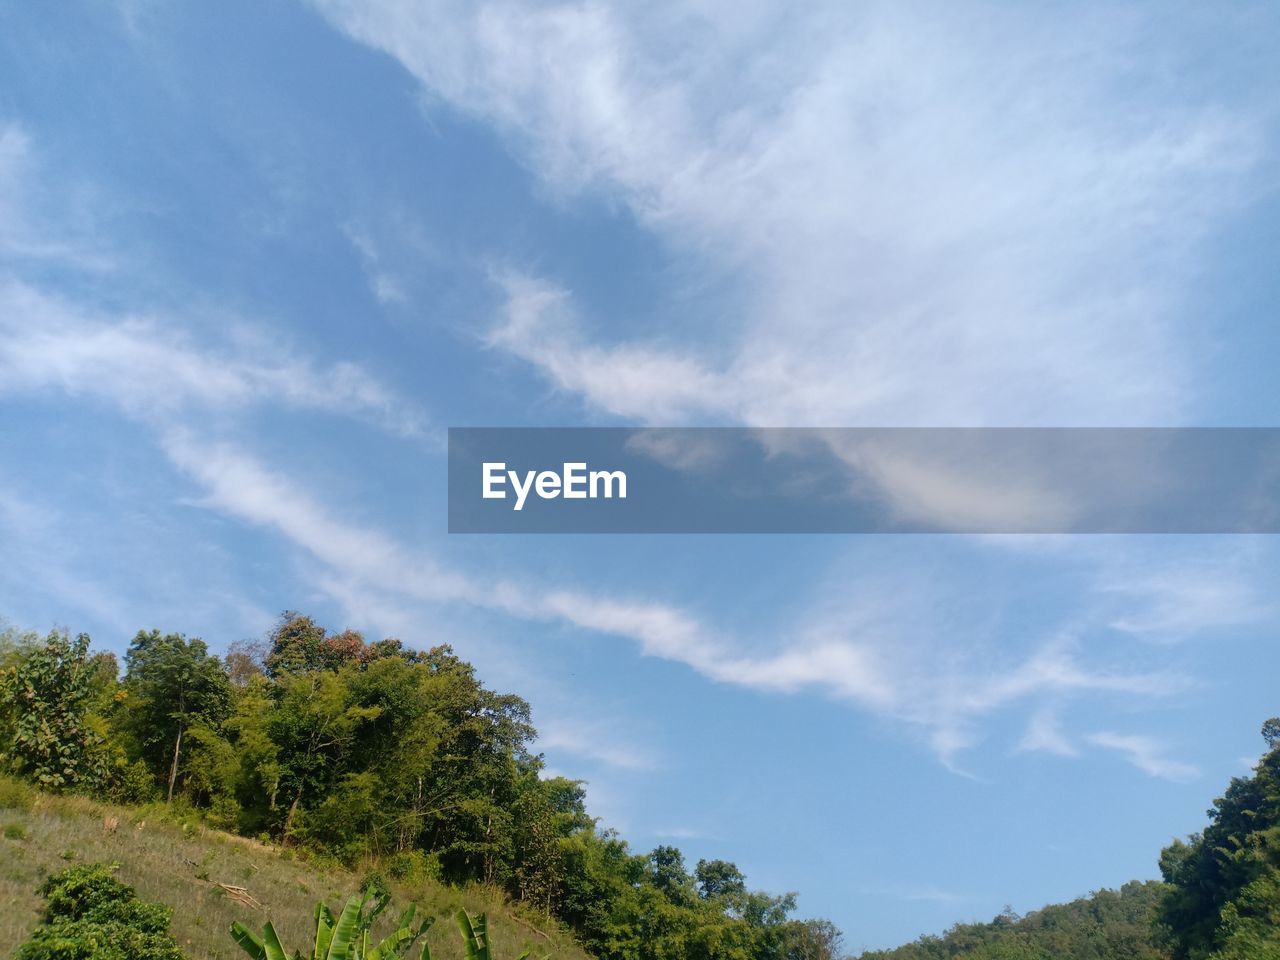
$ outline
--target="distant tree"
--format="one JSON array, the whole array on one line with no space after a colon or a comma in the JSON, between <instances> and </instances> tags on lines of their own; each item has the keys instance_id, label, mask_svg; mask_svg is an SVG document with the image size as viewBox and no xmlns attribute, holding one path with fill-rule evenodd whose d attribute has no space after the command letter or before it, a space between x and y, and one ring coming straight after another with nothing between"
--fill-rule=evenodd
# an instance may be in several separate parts
<instances>
[{"instance_id":1,"label":"distant tree","mask_svg":"<svg viewBox=\"0 0 1280 960\"><path fill-rule=\"evenodd\" d=\"M730 896L739 896L746 892L745 877L734 863L723 860L699 860L695 869L695 876L700 896L705 899L714 899Z\"/></svg>"},{"instance_id":2,"label":"distant tree","mask_svg":"<svg viewBox=\"0 0 1280 960\"><path fill-rule=\"evenodd\" d=\"M785 960L841 960L844 956L842 932L831 922L823 918L789 922L782 936L783 947L782 954Z\"/></svg>"},{"instance_id":3,"label":"distant tree","mask_svg":"<svg viewBox=\"0 0 1280 960\"><path fill-rule=\"evenodd\" d=\"M649 882L675 905L685 905L693 900L693 882L685 867L682 853L678 848L668 845L660 845L651 852L648 859L647 870Z\"/></svg>"},{"instance_id":4,"label":"distant tree","mask_svg":"<svg viewBox=\"0 0 1280 960\"><path fill-rule=\"evenodd\" d=\"M264 675L267 652L267 645L260 641L239 640L231 643L224 658L225 669L229 680L234 687L244 687L255 677Z\"/></svg>"},{"instance_id":5,"label":"distant tree","mask_svg":"<svg viewBox=\"0 0 1280 960\"><path fill-rule=\"evenodd\" d=\"M1157 882L1130 882L1116 890L1099 890L1090 896L1064 904L1049 906L1021 917L1008 908L990 922L957 924L941 936L927 936L896 949L863 953L860 960L1026 960L1168 960L1169 954L1157 941L1153 925L1157 909L1168 888Z\"/></svg>"},{"instance_id":6,"label":"distant tree","mask_svg":"<svg viewBox=\"0 0 1280 960\"><path fill-rule=\"evenodd\" d=\"M1280 745L1280 718L1270 718L1263 724L1261 733L1269 749L1273 749Z\"/></svg>"},{"instance_id":7,"label":"distant tree","mask_svg":"<svg viewBox=\"0 0 1280 960\"><path fill-rule=\"evenodd\" d=\"M180 769L184 734L195 724L215 731L230 712L230 683L220 660L209 653L203 640L154 630L139 632L132 641L126 656L127 670L124 683L127 694L125 724L135 738L142 755L159 777L167 769L167 800L172 801Z\"/></svg>"},{"instance_id":8,"label":"distant tree","mask_svg":"<svg viewBox=\"0 0 1280 960\"><path fill-rule=\"evenodd\" d=\"M748 890L743 874L729 861L701 861L691 877L679 849L667 845L641 856L587 813L582 783L545 774L528 703L517 695L490 690L448 645L413 652L394 639L369 642L352 629L332 634L307 616L287 613L261 644L236 643L223 660L211 656L202 641L154 631L139 633L129 647L123 683L111 654L88 656L87 641L55 636L48 642L0 631L0 751L17 766L31 745L17 742L17 730L47 738L56 748L24 770L61 772L71 782L106 757L111 769L99 792L116 803L148 800L164 785L171 800L180 790L211 824L301 844L350 864L368 857L387 858L383 868L396 879L481 883L565 922L598 960L835 960L840 933L826 921L791 919L797 898ZM147 945L123 929L116 938L126 955ZM1254 918L1241 900L1242 944ZM46 933L43 950L56 946Z\"/></svg>"}]
</instances>

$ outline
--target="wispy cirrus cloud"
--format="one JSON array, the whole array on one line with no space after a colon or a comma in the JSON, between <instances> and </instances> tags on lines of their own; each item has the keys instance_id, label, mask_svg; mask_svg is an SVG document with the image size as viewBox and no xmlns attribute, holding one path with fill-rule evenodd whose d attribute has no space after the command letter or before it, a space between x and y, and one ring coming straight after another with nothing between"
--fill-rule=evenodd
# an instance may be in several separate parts
<instances>
[{"instance_id":1,"label":"wispy cirrus cloud","mask_svg":"<svg viewBox=\"0 0 1280 960\"><path fill-rule=\"evenodd\" d=\"M653 770L657 765L657 760L652 752L631 742L617 731L598 721L593 721L578 717L571 720L562 719L540 724L538 745L541 750L565 753L613 768L632 771Z\"/></svg>"},{"instance_id":2,"label":"wispy cirrus cloud","mask_svg":"<svg viewBox=\"0 0 1280 960\"><path fill-rule=\"evenodd\" d=\"M324 364L244 334L203 340L161 317L105 312L12 279L0 284L0 323L7 334L0 346L0 391L16 394L51 392L103 402L148 425L171 464L201 490L198 505L273 532L323 565L322 583L337 600L393 609L409 604L462 603L527 620L558 622L635 644L642 654L685 665L711 681L772 693L814 693L844 701L918 729L947 764L982 739L982 721L995 713L1052 696L1161 697L1178 688L1182 679L1165 671L1100 667L1057 637L1040 641L1029 650L992 661L977 644L931 656L938 627L911 623L900 605L886 605L864 595L856 622L817 618L767 637L732 637L688 610L658 601L474 575L336 512L291 476L257 460L235 441L212 430L210 414L232 414L268 405L362 418L398 434L418 436L423 415L364 371L349 364ZM522 336L520 323L541 324L543 310L558 307L558 292L516 278L516 295L532 299L530 317L513 316L508 348ZM675 406L682 412L719 403L727 383L695 378ZM678 384L684 360L657 353L630 361L633 368L672 363L661 375ZM579 368L563 374L587 382L597 367L610 376L610 356L589 355ZM597 752L597 761L626 768L626 756ZM645 402L642 385L636 388L636 409Z\"/></svg>"},{"instance_id":3,"label":"wispy cirrus cloud","mask_svg":"<svg viewBox=\"0 0 1280 960\"><path fill-rule=\"evenodd\" d=\"M600 193L623 204L649 229L706 265L737 277L750 305L700 350L612 340L587 319L568 325L572 293L531 277L506 282L507 315L491 338L597 408L647 422L721 415L754 425L1168 422L1183 417L1189 397L1175 278L1191 276L1197 244L1257 186L1253 178L1266 134L1266 112L1245 97L1208 96L1177 68L1186 44L1165 22L1101 6L1039 13L1001 9L996 30L966 4L819 4L799 14L760 3L747 12L717 4L623 8L594 3L525 6L501 0L472 4L317 0L314 5L349 35L396 58L434 98L492 125L548 185L563 194ZM1160 78L1135 95L1135 77Z\"/></svg>"},{"instance_id":4,"label":"wispy cirrus cloud","mask_svg":"<svg viewBox=\"0 0 1280 960\"><path fill-rule=\"evenodd\" d=\"M115 261L93 239L84 211L88 204L68 202L68 196L74 197L85 189L81 185L61 182L56 189L37 172L39 165L32 139L22 124L14 121L0 121L0 263L36 264L54 262L70 265L80 270L101 271L110 269Z\"/></svg>"},{"instance_id":5,"label":"wispy cirrus cloud","mask_svg":"<svg viewBox=\"0 0 1280 960\"><path fill-rule=\"evenodd\" d=\"M1050 706L1044 705L1033 712L1023 735L1016 748L1019 752L1045 752L1065 757L1075 757L1080 753L1063 729L1056 711Z\"/></svg>"},{"instance_id":6,"label":"wispy cirrus cloud","mask_svg":"<svg viewBox=\"0 0 1280 960\"><path fill-rule=\"evenodd\" d=\"M1173 643L1214 630L1248 627L1275 620L1280 609L1268 589L1259 581L1260 545L1255 538L1237 539L1227 545L1215 545L1192 556L1112 563L1099 577L1099 590L1120 605L1109 625L1116 630L1154 642Z\"/></svg>"},{"instance_id":7,"label":"wispy cirrus cloud","mask_svg":"<svg viewBox=\"0 0 1280 960\"><path fill-rule=\"evenodd\" d=\"M403 436L419 437L425 429L425 416L412 404L398 397L359 367L346 361L325 365L296 354L242 325L237 337L214 343L198 343L180 324L145 315L118 315L100 312L18 281L0 279L0 394L51 389L112 404L128 415L156 423L169 422L195 411L236 411L267 404L364 418Z\"/></svg>"},{"instance_id":8,"label":"wispy cirrus cloud","mask_svg":"<svg viewBox=\"0 0 1280 960\"><path fill-rule=\"evenodd\" d=\"M421 549L412 549L379 532L339 518L286 477L225 442L205 443L190 434L170 433L163 443L172 462L205 490L199 504L278 533L328 567L338 596L361 595L363 603L462 603L527 620L556 622L635 643L643 655L680 663L712 681L767 692L821 694L920 729L938 756L955 770L958 754L982 741L981 721L1018 705L1033 705L1043 698L1065 699L1082 696L1161 698L1185 689L1187 678L1163 668L1127 669L1086 665L1069 638L1049 638L1029 655L1009 655L994 661L979 648L953 644L942 658L930 650L939 638L929 625L911 624L902 609L933 603L910 593L888 606L860 602L857 624L822 618L766 641L730 640L691 612L657 601L603 596L579 590L550 590L536 581L500 579L458 571ZM593 750L580 737L568 747L612 766L634 766L634 755Z\"/></svg>"},{"instance_id":9,"label":"wispy cirrus cloud","mask_svg":"<svg viewBox=\"0 0 1280 960\"><path fill-rule=\"evenodd\" d=\"M1200 773L1196 767L1170 757L1168 746L1157 738L1146 735L1120 733L1108 731L1091 734L1087 739L1093 745L1118 752L1131 764L1151 776L1176 782L1183 782L1194 779Z\"/></svg>"}]
</instances>

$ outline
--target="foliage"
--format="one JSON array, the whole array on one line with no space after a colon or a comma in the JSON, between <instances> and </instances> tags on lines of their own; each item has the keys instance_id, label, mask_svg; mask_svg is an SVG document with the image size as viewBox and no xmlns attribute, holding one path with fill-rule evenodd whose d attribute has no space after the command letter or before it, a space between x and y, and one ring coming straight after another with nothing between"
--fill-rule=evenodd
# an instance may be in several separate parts
<instances>
[{"instance_id":1,"label":"foliage","mask_svg":"<svg viewBox=\"0 0 1280 960\"><path fill-rule=\"evenodd\" d=\"M168 933L172 911L169 907L137 900L132 888L118 881L107 867L96 864L71 867L49 877L39 892L47 899L43 923L15 954L15 960L184 960L176 943Z\"/></svg>"},{"instance_id":2,"label":"foliage","mask_svg":"<svg viewBox=\"0 0 1280 960\"><path fill-rule=\"evenodd\" d=\"M167 778L167 797L172 800L181 768L183 739L194 727L203 732L199 742L214 750L215 731L230 711L230 683L220 661L208 653L205 643L198 638L189 640L180 634L164 634L154 630L137 632L127 653L121 728L132 736L138 754L157 776Z\"/></svg>"},{"instance_id":3,"label":"foliage","mask_svg":"<svg viewBox=\"0 0 1280 960\"><path fill-rule=\"evenodd\" d=\"M455 916L455 920L463 941L466 960L494 960L487 932L488 928L487 915L482 913L472 919L465 910L459 910ZM527 960L531 954L531 950L526 949L515 960Z\"/></svg>"},{"instance_id":4,"label":"foliage","mask_svg":"<svg viewBox=\"0 0 1280 960\"><path fill-rule=\"evenodd\" d=\"M1129 882L1117 890L1101 890L1067 904L1050 906L1021 918L1008 909L988 923L957 924L941 936L925 936L911 944L891 950L864 953L859 960L949 960L954 957L966 960L1057 960L1061 958L1080 958L1084 960L1165 960L1167 954L1153 941L1152 923L1165 888L1160 882Z\"/></svg>"},{"instance_id":5,"label":"foliage","mask_svg":"<svg viewBox=\"0 0 1280 960\"><path fill-rule=\"evenodd\" d=\"M1250 777L1234 777L1223 795L1208 812L1211 822L1202 834L1174 843L1163 851L1160 861L1161 871L1171 887L1161 906L1161 919L1169 934L1174 960L1280 960L1280 719L1267 720L1261 731L1269 749Z\"/></svg>"},{"instance_id":6,"label":"foliage","mask_svg":"<svg viewBox=\"0 0 1280 960\"><path fill-rule=\"evenodd\" d=\"M0 809L29 810L34 803L35 791L27 783L0 773Z\"/></svg>"},{"instance_id":7,"label":"foliage","mask_svg":"<svg viewBox=\"0 0 1280 960\"><path fill-rule=\"evenodd\" d=\"M124 680L117 680L114 657L88 658L87 637L59 661L79 665L82 728L94 737L107 774L90 786L99 797L137 802L163 796L178 809L194 809L212 826L274 840L355 868L372 862L399 881L479 884L502 891L528 909L563 922L602 960L829 960L839 955L839 934L830 923L794 919L795 896L752 892L736 867L725 861L701 865L695 878L674 846L638 853L588 815L581 783L544 774L528 703L516 695L489 690L449 646L409 652L394 638L370 643L350 629L333 635L306 616L285 614L262 645L238 644L222 663L199 640L157 630L138 632L127 650ZM0 650L0 661L10 673L28 672L35 648L19 644Z\"/></svg>"},{"instance_id":8,"label":"foliage","mask_svg":"<svg viewBox=\"0 0 1280 960\"><path fill-rule=\"evenodd\" d=\"M59 790L80 786L94 786L102 782L105 776L102 738L90 722L88 708L93 689L94 671L88 656L90 640L84 633L72 640L65 631L53 631L40 643L28 638L13 662L0 673L0 699L5 717L3 724L12 739L2 747L10 765L46 789Z\"/></svg>"},{"instance_id":9,"label":"foliage","mask_svg":"<svg viewBox=\"0 0 1280 960\"><path fill-rule=\"evenodd\" d=\"M309 955L316 960L389 960L408 956L413 945L433 923L433 918L427 917L414 927L416 907L412 904L402 913L392 932L383 939L370 943L374 923L390 901L390 896L385 893L374 894L366 892L349 898L337 918L323 901L316 904L314 916L316 926L314 943ZM231 926L231 937L255 960L290 960L271 922L265 923L260 938L237 920ZM419 955L420 960L430 960L430 950L424 942ZM292 960L302 960L303 954L295 951Z\"/></svg>"}]
</instances>

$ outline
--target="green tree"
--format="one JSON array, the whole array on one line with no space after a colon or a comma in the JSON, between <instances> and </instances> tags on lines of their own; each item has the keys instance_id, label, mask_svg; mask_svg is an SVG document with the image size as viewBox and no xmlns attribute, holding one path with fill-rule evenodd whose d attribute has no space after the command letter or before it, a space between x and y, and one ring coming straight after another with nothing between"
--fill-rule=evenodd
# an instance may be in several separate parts
<instances>
[{"instance_id":1,"label":"green tree","mask_svg":"<svg viewBox=\"0 0 1280 960\"><path fill-rule=\"evenodd\" d=\"M1269 749L1251 776L1233 778L1223 796L1214 801L1206 829L1186 842L1176 841L1161 853L1160 868L1170 888L1161 906L1161 919L1170 934L1175 960L1200 960L1244 956L1256 958L1280 956L1280 900L1274 896L1280 889L1280 744L1277 740L1280 722L1272 718L1263 725L1262 732Z\"/></svg>"},{"instance_id":2,"label":"green tree","mask_svg":"<svg viewBox=\"0 0 1280 960\"><path fill-rule=\"evenodd\" d=\"M53 631L41 642L28 641L10 658L14 661L0 673L0 700L4 705L11 740L5 749L11 766L49 790L98 786L105 778L104 740L91 720L90 709L95 690L96 665L89 660L89 636L80 633L73 641L65 631Z\"/></svg>"},{"instance_id":3,"label":"green tree","mask_svg":"<svg viewBox=\"0 0 1280 960\"><path fill-rule=\"evenodd\" d=\"M699 860L695 869L695 876L699 893L704 899L715 899L739 896L746 893L745 877L734 863L722 860Z\"/></svg>"},{"instance_id":4,"label":"green tree","mask_svg":"<svg viewBox=\"0 0 1280 960\"><path fill-rule=\"evenodd\" d=\"M154 631L138 631L126 655L125 689L128 694L124 725L132 733L141 755L158 777L167 776L167 800L172 801L181 768L183 738L191 727L198 724L211 732L218 729L230 710L230 685L220 660L209 653L203 640Z\"/></svg>"},{"instance_id":5,"label":"green tree","mask_svg":"<svg viewBox=\"0 0 1280 960\"><path fill-rule=\"evenodd\" d=\"M291 796L282 827L282 836L287 840L293 837L299 811L305 798L313 793L322 797L326 787L338 785L347 769L358 758L349 751L360 726L378 716L379 707L364 707L351 702L349 683L352 673L349 669L339 672L319 670L282 676L277 685L277 701L270 720L271 737L278 749L281 785Z\"/></svg>"}]
</instances>

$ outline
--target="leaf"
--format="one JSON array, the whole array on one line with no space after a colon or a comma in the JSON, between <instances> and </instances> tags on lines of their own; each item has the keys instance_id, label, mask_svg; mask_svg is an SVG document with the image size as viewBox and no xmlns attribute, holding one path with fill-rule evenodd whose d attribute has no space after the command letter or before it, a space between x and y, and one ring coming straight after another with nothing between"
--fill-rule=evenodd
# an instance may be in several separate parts
<instances>
[{"instance_id":1,"label":"leaf","mask_svg":"<svg viewBox=\"0 0 1280 960\"><path fill-rule=\"evenodd\" d=\"M267 955L262 940L239 921L233 921L230 928L231 936L243 950L256 960L267 960Z\"/></svg>"},{"instance_id":2,"label":"leaf","mask_svg":"<svg viewBox=\"0 0 1280 960\"><path fill-rule=\"evenodd\" d=\"M354 895L348 899L334 928L333 934L325 960L348 960L351 946L355 939L359 929L360 912L365 899L358 895Z\"/></svg>"},{"instance_id":3,"label":"leaf","mask_svg":"<svg viewBox=\"0 0 1280 960\"><path fill-rule=\"evenodd\" d=\"M465 910L459 910L455 917L457 925L463 937L466 960L492 960L486 936L486 916L483 912L477 916L473 922Z\"/></svg>"},{"instance_id":4,"label":"leaf","mask_svg":"<svg viewBox=\"0 0 1280 960\"><path fill-rule=\"evenodd\" d=\"M263 928L263 942L266 960L290 960L285 951L271 922L267 921Z\"/></svg>"},{"instance_id":5,"label":"leaf","mask_svg":"<svg viewBox=\"0 0 1280 960\"><path fill-rule=\"evenodd\" d=\"M333 933L334 919L332 912L324 902L317 902L314 912L316 924L316 933L312 956L313 960L325 960Z\"/></svg>"},{"instance_id":6,"label":"leaf","mask_svg":"<svg viewBox=\"0 0 1280 960\"><path fill-rule=\"evenodd\" d=\"M401 955L400 946L411 942L417 937L412 930L406 927L402 927L385 938L365 956L364 960L380 960L387 957L397 957Z\"/></svg>"}]
</instances>

